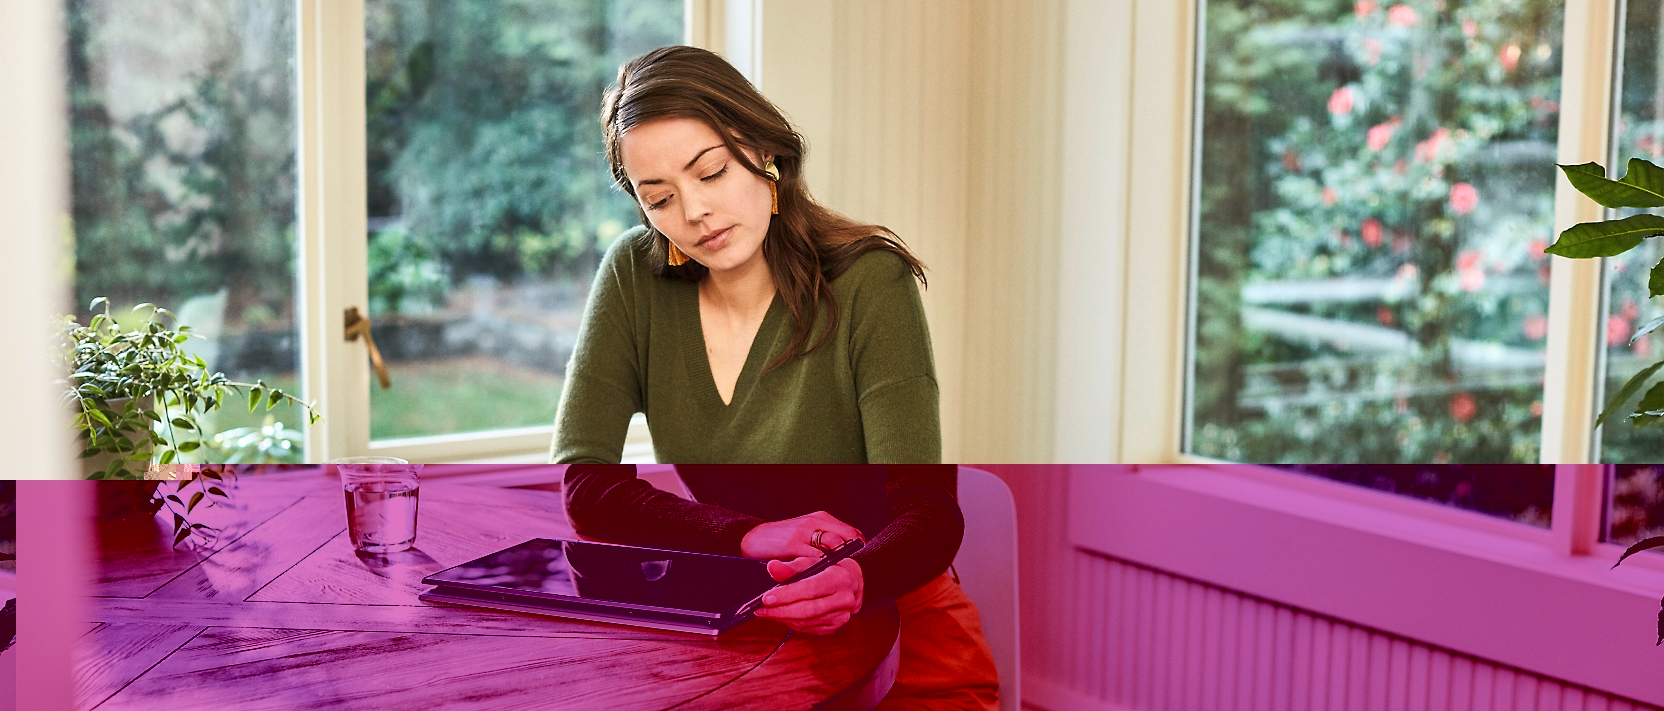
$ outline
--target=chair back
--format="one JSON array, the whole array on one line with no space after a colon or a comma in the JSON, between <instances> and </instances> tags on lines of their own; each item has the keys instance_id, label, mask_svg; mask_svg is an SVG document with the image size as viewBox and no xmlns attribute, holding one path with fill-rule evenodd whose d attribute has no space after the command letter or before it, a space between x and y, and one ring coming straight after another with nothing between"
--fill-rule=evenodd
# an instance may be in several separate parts
<instances>
[{"instance_id":1,"label":"chair back","mask_svg":"<svg viewBox=\"0 0 1664 711\"><path fill-rule=\"evenodd\" d=\"M1018 584L1017 518L1013 495L1003 480L989 472L968 467L959 467L958 498L965 522L964 538L953 565L962 588L978 608L985 636L991 648L1000 679L1000 711L1019 711L1021 707L1020 630Z\"/></svg>"}]
</instances>

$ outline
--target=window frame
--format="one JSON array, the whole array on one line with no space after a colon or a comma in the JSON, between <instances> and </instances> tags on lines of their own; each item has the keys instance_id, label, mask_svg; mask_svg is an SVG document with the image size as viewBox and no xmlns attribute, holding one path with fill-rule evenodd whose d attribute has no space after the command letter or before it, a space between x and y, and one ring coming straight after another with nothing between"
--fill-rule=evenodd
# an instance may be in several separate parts
<instances>
[{"instance_id":1,"label":"window frame","mask_svg":"<svg viewBox=\"0 0 1664 711\"><path fill-rule=\"evenodd\" d=\"M370 367L364 345L344 340L344 311L350 307L365 308L368 302L367 256L362 246L367 227L367 197L364 14L364 0L296 0L297 200L297 305L303 398L316 401L321 420L305 427L305 461L318 462L345 456L380 455L425 462L481 461L544 461L555 430L551 425L382 440L370 439ZM684 43L704 47L722 46L723 0L684 0ZM631 423L624 454L635 461L652 457L646 427L639 415Z\"/></svg>"}]
</instances>

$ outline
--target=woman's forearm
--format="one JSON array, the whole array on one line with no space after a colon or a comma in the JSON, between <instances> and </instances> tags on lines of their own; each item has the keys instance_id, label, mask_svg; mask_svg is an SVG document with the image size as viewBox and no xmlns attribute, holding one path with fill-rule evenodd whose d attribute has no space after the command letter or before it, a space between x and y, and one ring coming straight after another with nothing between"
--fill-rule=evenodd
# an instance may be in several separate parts
<instances>
[{"instance_id":1,"label":"woman's forearm","mask_svg":"<svg viewBox=\"0 0 1664 711\"><path fill-rule=\"evenodd\" d=\"M954 560L963 537L964 523L957 501L957 467L950 465L891 465L887 467L888 474L886 504L892 521L854 557L860 564L865 584L864 601L871 602L896 598L919 587L942 574Z\"/></svg>"},{"instance_id":2,"label":"woman's forearm","mask_svg":"<svg viewBox=\"0 0 1664 711\"><path fill-rule=\"evenodd\" d=\"M717 506L692 502L655 488L636 477L635 465L611 464L574 464L566 471L563 492L569 521L577 532L617 543L734 556L740 555L740 543L746 533L763 520Z\"/></svg>"}]
</instances>

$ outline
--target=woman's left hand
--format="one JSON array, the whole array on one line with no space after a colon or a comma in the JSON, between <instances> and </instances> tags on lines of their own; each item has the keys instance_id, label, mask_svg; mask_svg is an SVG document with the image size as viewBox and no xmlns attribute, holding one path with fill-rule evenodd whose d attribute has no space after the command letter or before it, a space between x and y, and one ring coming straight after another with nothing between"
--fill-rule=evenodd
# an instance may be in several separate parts
<instances>
[{"instance_id":1,"label":"woman's left hand","mask_svg":"<svg viewBox=\"0 0 1664 711\"><path fill-rule=\"evenodd\" d=\"M830 634L840 628L860 610L864 591L864 581L859 563L852 559L846 559L808 579L780 587L766 594L763 607L757 612L757 616L777 620L794 630L819 635ZM814 564L819 557L800 557L789 560L773 560L768 563L768 572L778 581L783 581Z\"/></svg>"}]
</instances>

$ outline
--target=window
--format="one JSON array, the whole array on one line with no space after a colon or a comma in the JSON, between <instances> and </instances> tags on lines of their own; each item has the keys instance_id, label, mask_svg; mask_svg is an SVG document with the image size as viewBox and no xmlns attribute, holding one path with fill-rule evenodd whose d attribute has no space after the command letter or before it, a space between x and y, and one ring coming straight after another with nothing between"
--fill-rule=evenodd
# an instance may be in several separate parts
<instances>
[{"instance_id":1,"label":"window","mask_svg":"<svg viewBox=\"0 0 1664 711\"><path fill-rule=\"evenodd\" d=\"M1621 18L1621 59L1615 83L1617 119L1612 129L1611 158L1605 162L1609 174L1619 175L1630 158L1642 158L1658 164L1664 156L1664 77L1659 73L1659 54L1664 51L1664 28L1658 3L1623 3L1626 15ZM1605 393L1613 393L1639 371L1664 356L1664 342L1656 331L1632 341L1632 334L1649 321L1664 314L1664 310L1649 297L1648 281L1651 268L1663 256L1653 239L1641 247L1606 261L1606 317L1604 321ZM1601 460L1612 462L1655 462L1664 442L1664 431L1655 426L1639 427L1618 415L1601 428Z\"/></svg>"},{"instance_id":2,"label":"window","mask_svg":"<svg viewBox=\"0 0 1664 711\"><path fill-rule=\"evenodd\" d=\"M545 451L582 305L602 250L637 218L632 202L612 187L597 123L601 94L624 59L683 39L684 0L484 0L462 4L399 0L162 0L144 3L67 0L76 250L76 299L84 308L94 296L108 296L118 314L140 301L167 307L208 339L193 345L213 368L241 380L262 379L320 403L324 421L310 428L289 408L251 415L228 407L203 423L223 436L203 458L223 461L243 446L240 461L311 461L373 452L431 461ZM339 318L349 306L368 314L393 378L389 391L363 389L364 349L343 339Z\"/></svg>"},{"instance_id":3,"label":"window","mask_svg":"<svg viewBox=\"0 0 1664 711\"><path fill-rule=\"evenodd\" d=\"M1217 0L1204 3L1196 190L1194 320L1185 450L1204 457L1261 462L1530 462L1539 459L1550 268L1541 251L1553 238L1563 8L1550 0L1457 3L1421 2L1294 3L1275 0Z\"/></svg>"},{"instance_id":4,"label":"window","mask_svg":"<svg viewBox=\"0 0 1664 711\"><path fill-rule=\"evenodd\" d=\"M71 0L65 4L72 150L72 215L75 240L75 300L83 310L97 296L109 297L118 321L143 301L167 307L204 337L189 344L213 368L245 382L260 379L298 393L294 250L296 224L294 3L281 0L170 0L136 3L113 0ZM211 460L300 461L301 414L287 406L254 414L229 406L202 422L218 435L203 452ZM246 437L263 428L267 437Z\"/></svg>"},{"instance_id":5,"label":"window","mask_svg":"<svg viewBox=\"0 0 1664 711\"><path fill-rule=\"evenodd\" d=\"M597 119L601 98L623 60L681 40L683 0L625 0L598 3L563 0L501 0L463 3L369 0L365 5L370 314L395 387L371 390L371 439L401 438L551 424L590 283L603 250L639 216L632 200L613 187Z\"/></svg>"}]
</instances>

